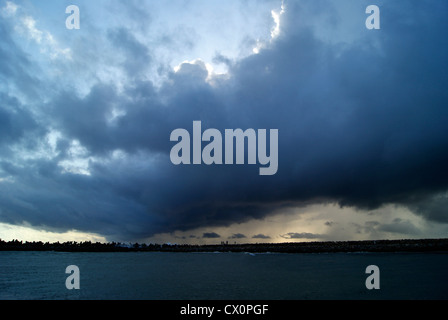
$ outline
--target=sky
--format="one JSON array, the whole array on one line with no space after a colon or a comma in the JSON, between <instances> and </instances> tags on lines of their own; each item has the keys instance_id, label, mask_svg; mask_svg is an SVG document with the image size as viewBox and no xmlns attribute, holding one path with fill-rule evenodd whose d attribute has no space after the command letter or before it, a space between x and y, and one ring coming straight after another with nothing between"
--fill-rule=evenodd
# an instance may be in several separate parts
<instances>
[{"instance_id":1,"label":"sky","mask_svg":"<svg viewBox=\"0 0 448 320\"><path fill-rule=\"evenodd\" d=\"M262 0L78 1L40 0L0 1L0 236L2 240L45 241L102 241L212 244L227 241L231 243L353 240L420 238L448 237L448 40L447 1L392 1ZM193 134L193 121L201 121L202 130L215 129L223 134L228 129L278 130L278 171L272 175L259 175L259 164L173 164L169 155L176 142L169 137L179 127ZM380 29L366 29L366 7L376 4L380 11ZM73 4L79 7L80 29L68 29L66 7Z\"/></svg>"}]
</instances>

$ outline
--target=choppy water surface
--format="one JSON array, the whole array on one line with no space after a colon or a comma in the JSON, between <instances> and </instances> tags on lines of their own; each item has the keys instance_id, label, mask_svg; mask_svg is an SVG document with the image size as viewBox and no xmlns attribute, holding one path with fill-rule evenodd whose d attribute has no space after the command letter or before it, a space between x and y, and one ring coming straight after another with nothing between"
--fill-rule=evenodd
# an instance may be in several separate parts
<instances>
[{"instance_id":1,"label":"choppy water surface","mask_svg":"<svg viewBox=\"0 0 448 320\"><path fill-rule=\"evenodd\" d=\"M181 299L327 299L448 299L448 253L342 253L320 254L260 254L230 253L161 253L155 252L95 253L29 252L0 252L0 299ZM380 290L367 290L365 284L366 277L365 270L368 265L377 265L380 269ZM80 271L80 290L68 290L64 284L69 275L64 272L68 265L77 265Z\"/></svg>"}]
</instances>

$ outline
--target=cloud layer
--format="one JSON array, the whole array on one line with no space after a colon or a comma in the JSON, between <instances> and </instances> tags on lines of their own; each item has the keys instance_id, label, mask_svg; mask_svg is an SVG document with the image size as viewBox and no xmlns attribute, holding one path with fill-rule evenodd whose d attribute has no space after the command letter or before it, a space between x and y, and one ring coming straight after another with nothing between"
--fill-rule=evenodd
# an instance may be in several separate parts
<instances>
[{"instance_id":1,"label":"cloud layer","mask_svg":"<svg viewBox=\"0 0 448 320\"><path fill-rule=\"evenodd\" d=\"M111 239L142 239L156 233L224 225L261 218L283 209L317 203L330 203L370 210L389 204L404 205L428 220L447 223L448 157L448 72L448 40L445 35L448 4L442 1L427 3L412 1L398 4L385 2L382 8L382 30L365 30L365 4L358 3L360 16L353 16L325 1L284 2L277 37L264 41L258 53L235 59L218 53L215 61L226 63L227 75L213 75L204 61L182 63L175 71L153 59L155 52L132 28L107 26L97 35L81 34L78 45L71 48L71 60L66 56L53 57L50 70L73 73L75 84L39 73L47 64L26 54L19 38L13 38L13 19L0 19L0 79L0 152L0 221L15 224L26 223L60 231L74 229L102 234ZM191 129L194 120L202 121L203 129L279 129L279 168L276 176L258 176L258 166L243 165L223 166L174 166L169 159L171 131L177 128ZM415 232L412 223L396 220L393 225L382 225L389 230ZM285 234L285 239L314 238L318 235L298 232ZM158 86L148 75L157 69L165 80ZM96 40L105 44L107 51L93 45ZM218 233L203 233L203 238L216 238ZM233 238L243 238L245 234L235 234Z\"/></svg>"}]
</instances>

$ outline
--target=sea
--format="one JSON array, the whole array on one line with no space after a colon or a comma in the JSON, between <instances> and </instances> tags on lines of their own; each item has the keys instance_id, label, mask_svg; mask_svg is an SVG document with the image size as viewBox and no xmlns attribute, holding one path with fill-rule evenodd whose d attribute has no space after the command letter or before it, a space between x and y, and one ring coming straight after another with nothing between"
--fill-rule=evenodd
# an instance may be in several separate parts
<instances>
[{"instance_id":1,"label":"sea","mask_svg":"<svg viewBox=\"0 0 448 320\"><path fill-rule=\"evenodd\" d=\"M278 253L224 253L220 252L200 253L150 252L75 253L63 252L6 252L0 252L0 300L329 300L373 300L433 300L448 299L448 252L429 253L296 253L292 254ZM371 274L366 272L367 266L377 266L376 279L378 288L368 288L366 281ZM78 276L79 289L67 289L68 278ZM78 273L66 273L67 266L78 266Z\"/></svg>"}]
</instances>

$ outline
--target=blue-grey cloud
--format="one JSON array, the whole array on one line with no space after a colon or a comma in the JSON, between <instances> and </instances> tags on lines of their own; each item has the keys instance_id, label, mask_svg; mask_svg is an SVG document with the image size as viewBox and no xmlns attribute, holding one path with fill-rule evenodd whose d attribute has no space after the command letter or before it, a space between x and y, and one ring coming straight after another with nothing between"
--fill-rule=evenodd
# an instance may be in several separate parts
<instances>
[{"instance_id":1,"label":"blue-grey cloud","mask_svg":"<svg viewBox=\"0 0 448 320\"><path fill-rule=\"evenodd\" d=\"M231 234L233 235L228 238L230 239L240 239L247 238L246 235L239 233L235 233L237 234Z\"/></svg>"},{"instance_id":2,"label":"blue-grey cloud","mask_svg":"<svg viewBox=\"0 0 448 320\"><path fill-rule=\"evenodd\" d=\"M204 232L202 238L218 238L222 237L218 234L214 232L206 232L205 234Z\"/></svg>"},{"instance_id":3,"label":"blue-grey cloud","mask_svg":"<svg viewBox=\"0 0 448 320\"><path fill-rule=\"evenodd\" d=\"M219 53L216 58L229 66L229 76L210 83L204 62L184 63L177 72L170 71L165 74L167 80L158 88L144 76L144 70L153 63L151 51L127 29L111 29L106 33L108 41L124 58L117 66L127 74L127 81L120 90L113 84L107 82L95 84L85 96L74 94L71 89L63 86L53 88L51 99L37 100L34 112L26 108L3 88L0 114L2 155L1 169L11 180L0 184L0 221L20 224L25 221L33 225L60 230L75 229L101 233L112 239L144 238L156 233L230 224L264 217L284 207L323 202L333 202L362 209L374 209L389 203L405 205L426 219L446 223L448 216L443 209L448 182L446 166L448 159L448 90L448 48L446 11L448 4L442 1L436 2L407 1L404 11L401 3L384 4L381 30L368 31L361 23L362 35L346 42L327 42L306 24L333 12L327 1L297 2L290 1L282 17L281 34L258 53L233 62ZM259 176L257 167L247 165L221 166L173 166L169 158L171 131L177 128L191 129L193 120L201 120L204 128L231 129L242 128L279 129L279 170L275 176ZM27 92L41 92L33 74L35 69L8 34L8 25L0 20L2 39L0 48L0 78ZM22 148L43 143L50 127L62 134L55 149L58 155L49 160L44 158L15 160L10 147L19 140ZM89 176L62 171L59 162L71 155L71 143L75 139L86 149L85 156L93 158L89 164ZM336 29L347 17L339 13L330 23ZM302 21L303 12L311 12ZM114 156L119 150L124 156Z\"/></svg>"},{"instance_id":4,"label":"blue-grey cloud","mask_svg":"<svg viewBox=\"0 0 448 320\"><path fill-rule=\"evenodd\" d=\"M29 58L17 44L11 36L14 31L14 27L7 23L4 19L0 19L0 36L2 40L0 44L0 78L3 90L17 91L28 97L36 99L39 95L39 80L31 71L38 72L42 70L33 65ZM4 84L10 84L7 86Z\"/></svg>"},{"instance_id":5,"label":"blue-grey cloud","mask_svg":"<svg viewBox=\"0 0 448 320\"><path fill-rule=\"evenodd\" d=\"M309 233L305 232L298 233L294 232L290 232L288 233L280 236L283 238L288 239L320 239L324 237L320 234Z\"/></svg>"},{"instance_id":6,"label":"blue-grey cloud","mask_svg":"<svg viewBox=\"0 0 448 320\"><path fill-rule=\"evenodd\" d=\"M253 235L252 238L253 239L270 239L271 237L267 235L261 234L255 234L257 235Z\"/></svg>"},{"instance_id":7,"label":"blue-grey cloud","mask_svg":"<svg viewBox=\"0 0 448 320\"><path fill-rule=\"evenodd\" d=\"M387 224L383 224L377 228L379 229L378 230L387 232L416 236L414 235L419 235L421 232L412 222L408 220L404 220L400 218L395 218L392 223Z\"/></svg>"},{"instance_id":8,"label":"blue-grey cloud","mask_svg":"<svg viewBox=\"0 0 448 320\"><path fill-rule=\"evenodd\" d=\"M109 40L113 43L113 47L123 52L124 55L123 68L126 72L131 78L139 78L146 69L145 66L150 65L151 61L151 57L149 49L135 38L130 31L124 28L120 28L118 29L110 30L108 34Z\"/></svg>"}]
</instances>

